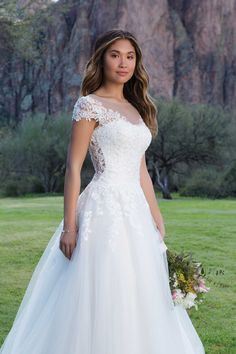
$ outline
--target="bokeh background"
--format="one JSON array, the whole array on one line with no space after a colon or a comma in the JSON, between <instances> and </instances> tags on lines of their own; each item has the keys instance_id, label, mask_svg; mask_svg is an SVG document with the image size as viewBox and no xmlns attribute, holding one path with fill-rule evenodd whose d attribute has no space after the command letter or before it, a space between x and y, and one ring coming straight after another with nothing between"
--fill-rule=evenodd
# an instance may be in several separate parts
<instances>
[{"instance_id":1,"label":"bokeh background","mask_svg":"<svg viewBox=\"0 0 236 354\"><path fill-rule=\"evenodd\" d=\"M131 31L137 38L143 52L143 59L150 78L150 93L156 101L158 109L159 135L148 151L149 170L156 189L163 193L164 198L171 198L171 192L179 192L183 195L195 195L211 197L236 196L236 120L235 116L236 100L236 7L235 0L197 0L113 1L81 1L73 0L49 1L11 0L0 2L0 50L0 117L1 159L0 190L3 195L20 195L31 192L63 192L63 182L65 170L65 158L70 127L69 115L78 96L85 65L91 54L96 37L108 29L120 28ZM88 155L82 188L88 183L93 169Z\"/></svg>"}]
</instances>

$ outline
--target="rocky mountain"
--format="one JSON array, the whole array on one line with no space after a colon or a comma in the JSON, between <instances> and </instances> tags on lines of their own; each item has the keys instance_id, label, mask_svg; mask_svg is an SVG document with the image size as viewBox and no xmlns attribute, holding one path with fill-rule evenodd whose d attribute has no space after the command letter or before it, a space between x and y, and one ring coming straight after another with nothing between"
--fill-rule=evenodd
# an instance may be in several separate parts
<instances>
[{"instance_id":1,"label":"rocky mountain","mask_svg":"<svg viewBox=\"0 0 236 354\"><path fill-rule=\"evenodd\" d=\"M91 53L92 46L97 36L108 29L117 28L125 29L133 33L138 39L143 52L145 66L150 76L150 94L169 98L176 96L185 101L226 105L235 109L236 102L236 0L165 0L123 1L115 0L108 2L97 0L62 0L57 3L50 5L48 1L38 1L38 3L48 3L49 8L53 5L52 20L45 24L47 42L40 60L36 62L17 57L10 51L10 56L5 52L9 47L5 45L3 31L0 35L0 46L2 54L0 58L0 116L12 115L18 121L29 111L39 111L48 114L64 111L71 112L72 107L78 95L84 67ZM61 5L67 5L62 13ZM38 31L44 36L43 31Z\"/></svg>"}]
</instances>

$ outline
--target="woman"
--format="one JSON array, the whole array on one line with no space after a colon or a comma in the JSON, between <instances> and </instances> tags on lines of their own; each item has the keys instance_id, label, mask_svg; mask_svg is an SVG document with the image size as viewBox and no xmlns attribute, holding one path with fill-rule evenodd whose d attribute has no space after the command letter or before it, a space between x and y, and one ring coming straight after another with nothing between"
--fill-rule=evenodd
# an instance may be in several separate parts
<instances>
[{"instance_id":1,"label":"woman","mask_svg":"<svg viewBox=\"0 0 236 354\"><path fill-rule=\"evenodd\" d=\"M182 354L203 354L204 350L202 343L185 309L180 306L174 306L169 286L164 224L156 199L152 183L146 167L145 152L151 142L152 136L157 135L156 109L147 91L149 79L142 62L142 54L136 39L131 33L120 30L112 30L107 32L97 39L93 55L87 64L80 96L74 106L71 139L68 151L64 195L64 217L50 241L34 272L10 332L1 350L2 354ZM88 149L95 169L92 179L80 195L80 176L83 163Z\"/></svg>"}]
</instances>

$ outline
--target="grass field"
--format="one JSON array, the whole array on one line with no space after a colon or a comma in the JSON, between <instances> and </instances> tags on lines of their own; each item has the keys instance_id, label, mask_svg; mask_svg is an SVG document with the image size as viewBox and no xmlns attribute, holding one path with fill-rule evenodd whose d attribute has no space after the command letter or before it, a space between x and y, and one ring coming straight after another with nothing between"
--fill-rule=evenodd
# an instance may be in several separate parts
<instances>
[{"instance_id":1,"label":"grass field","mask_svg":"<svg viewBox=\"0 0 236 354\"><path fill-rule=\"evenodd\" d=\"M193 198L181 198L175 195L173 200L166 200L158 199L159 203L166 225L166 234L165 243L170 250L192 252L195 259L203 263L208 279L207 286L211 287L204 303L200 306L198 312L194 309L188 310L194 325L203 342L207 354L236 354L235 336L236 324L236 288L235 284L236 264L236 249L235 245L236 227L236 200L212 200ZM32 273L43 251L63 216L63 196L47 197L40 197L20 198L0 198L0 217L1 221L0 238L0 346L10 329Z\"/></svg>"}]
</instances>

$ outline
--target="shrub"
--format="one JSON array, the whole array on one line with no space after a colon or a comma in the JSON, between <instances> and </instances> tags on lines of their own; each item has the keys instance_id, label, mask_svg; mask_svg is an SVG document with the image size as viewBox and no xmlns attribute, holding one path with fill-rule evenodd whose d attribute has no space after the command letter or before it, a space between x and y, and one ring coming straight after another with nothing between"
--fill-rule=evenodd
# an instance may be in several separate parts
<instances>
[{"instance_id":1,"label":"shrub","mask_svg":"<svg viewBox=\"0 0 236 354\"><path fill-rule=\"evenodd\" d=\"M221 189L222 181L222 173L212 168L206 168L204 169L198 169L193 172L191 177L186 180L185 186L180 189L179 193L183 196L194 196L214 198L224 197Z\"/></svg>"},{"instance_id":2,"label":"shrub","mask_svg":"<svg viewBox=\"0 0 236 354\"><path fill-rule=\"evenodd\" d=\"M3 185L2 188L2 195L6 197L12 197L24 195L28 193L43 193L43 187L38 178L34 176L22 176L9 178Z\"/></svg>"}]
</instances>

